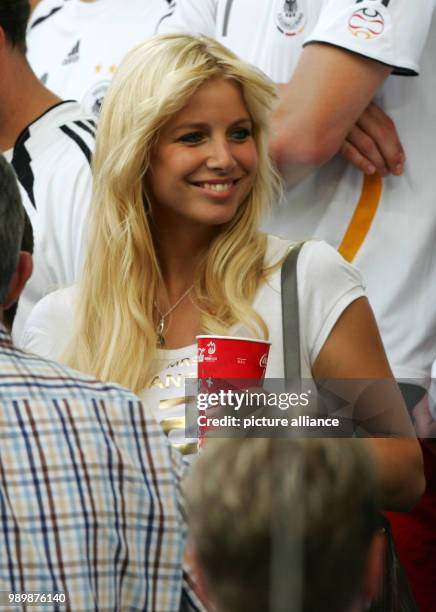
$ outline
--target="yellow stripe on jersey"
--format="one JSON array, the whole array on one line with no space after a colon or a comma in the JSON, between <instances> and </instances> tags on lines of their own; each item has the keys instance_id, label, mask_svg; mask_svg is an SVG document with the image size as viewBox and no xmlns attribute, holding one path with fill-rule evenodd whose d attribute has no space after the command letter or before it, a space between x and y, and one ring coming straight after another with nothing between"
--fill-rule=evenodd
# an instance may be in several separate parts
<instances>
[{"instance_id":1,"label":"yellow stripe on jersey","mask_svg":"<svg viewBox=\"0 0 436 612\"><path fill-rule=\"evenodd\" d=\"M196 396L181 396L179 397L160 400L159 405L159 410L165 410L179 406L196 400Z\"/></svg>"},{"instance_id":2,"label":"yellow stripe on jersey","mask_svg":"<svg viewBox=\"0 0 436 612\"><path fill-rule=\"evenodd\" d=\"M176 417L163 419L160 423L162 427L165 434L167 434L171 431L175 429L185 429L185 417L183 416L181 417Z\"/></svg>"},{"instance_id":3,"label":"yellow stripe on jersey","mask_svg":"<svg viewBox=\"0 0 436 612\"><path fill-rule=\"evenodd\" d=\"M198 447L197 443L185 443L183 444L173 444L173 447L177 450L184 455L196 454L198 451Z\"/></svg>"},{"instance_id":4,"label":"yellow stripe on jersey","mask_svg":"<svg viewBox=\"0 0 436 612\"><path fill-rule=\"evenodd\" d=\"M365 176L361 195L358 203L346 232L338 249L340 253L348 262L352 262L363 243L368 233L379 205L383 186L381 175L375 174Z\"/></svg>"}]
</instances>

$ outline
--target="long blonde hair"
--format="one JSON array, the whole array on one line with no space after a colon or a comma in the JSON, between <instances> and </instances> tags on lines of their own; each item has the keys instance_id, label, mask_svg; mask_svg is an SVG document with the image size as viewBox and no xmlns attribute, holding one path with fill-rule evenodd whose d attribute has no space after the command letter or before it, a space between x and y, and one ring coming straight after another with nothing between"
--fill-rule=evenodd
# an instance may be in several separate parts
<instances>
[{"instance_id":1,"label":"long blonde hair","mask_svg":"<svg viewBox=\"0 0 436 612\"><path fill-rule=\"evenodd\" d=\"M265 237L257 229L262 214L278 195L279 179L270 162L268 154L268 119L275 96L275 87L260 71L241 61L221 44L209 38L173 34L153 37L130 52L119 67L104 101L99 123L94 163L94 189L91 215L88 253L79 287L74 336L66 353L66 360L71 366L105 380L118 382L137 392L145 388L155 373L153 366L157 345L155 301L158 288L163 281L150 227L150 208L146 180L152 150L163 124L186 105L199 86L212 78L230 79L239 84L254 126L253 135L257 147L258 169L253 188L235 216L212 242L195 290L195 300L201 311L202 332L224 333L236 321L244 322L256 335L267 336L266 324L250 305L264 276Z\"/></svg>"}]
</instances>

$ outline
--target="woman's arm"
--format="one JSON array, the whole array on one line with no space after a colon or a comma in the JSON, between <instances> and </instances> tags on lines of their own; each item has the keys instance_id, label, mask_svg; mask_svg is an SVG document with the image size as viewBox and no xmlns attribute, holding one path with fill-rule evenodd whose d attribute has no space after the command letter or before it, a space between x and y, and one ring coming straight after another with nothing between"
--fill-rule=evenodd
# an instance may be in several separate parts
<instances>
[{"instance_id":1,"label":"woman's arm","mask_svg":"<svg viewBox=\"0 0 436 612\"><path fill-rule=\"evenodd\" d=\"M399 389L393 377L372 311L366 298L362 297L351 303L342 314L336 323L318 355L312 369L314 378L345 389L348 395L347 399L357 402L358 410L366 411L367 419L364 426L376 436L390 435L394 437L370 437L365 441L370 446L379 467L383 510L410 510L424 491L425 484L421 451Z\"/></svg>"}]
</instances>

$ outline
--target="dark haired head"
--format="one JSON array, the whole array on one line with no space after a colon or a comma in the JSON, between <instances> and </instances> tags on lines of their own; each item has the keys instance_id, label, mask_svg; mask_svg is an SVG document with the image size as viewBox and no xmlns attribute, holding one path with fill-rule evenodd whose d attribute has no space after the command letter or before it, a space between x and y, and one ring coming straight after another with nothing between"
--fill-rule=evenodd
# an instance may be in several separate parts
<instances>
[{"instance_id":1,"label":"dark haired head","mask_svg":"<svg viewBox=\"0 0 436 612\"><path fill-rule=\"evenodd\" d=\"M26 30L28 21L30 14L30 4L29 0L0 0L0 26L3 30L9 44L14 47L18 47L21 51L26 52Z\"/></svg>"},{"instance_id":2,"label":"dark haired head","mask_svg":"<svg viewBox=\"0 0 436 612\"><path fill-rule=\"evenodd\" d=\"M25 219L24 209L22 205L21 198L14 171L0 153L0 305L4 303L7 295L10 282L16 266L24 229Z\"/></svg>"}]
</instances>

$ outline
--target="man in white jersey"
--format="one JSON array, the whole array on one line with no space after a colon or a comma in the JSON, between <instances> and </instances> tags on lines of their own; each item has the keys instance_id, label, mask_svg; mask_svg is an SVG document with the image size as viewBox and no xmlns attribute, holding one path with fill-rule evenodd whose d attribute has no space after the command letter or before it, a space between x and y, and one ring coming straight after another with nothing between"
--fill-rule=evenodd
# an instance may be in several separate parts
<instances>
[{"instance_id":1,"label":"man in white jersey","mask_svg":"<svg viewBox=\"0 0 436 612\"><path fill-rule=\"evenodd\" d=\"M77 99L83 106L85 112L97 115L113 74L121 60L128 51L149 36L154 35L159 19L168 12L168 4L166 0L129 0L125 3L118 0L58 0L56 4L51 0L42 0L33 14L29 25L27 41L29 61L37 76L55 93L65 99Z\"/></svg>"},{"instance_id":2,"label":"man in white jersey","mask_svg":"<svg viewBox=\"0 0 436 612\"><path fill-rule=\"evenodd\" d=\"M0 0L0 78L2 85L0 92L0 149L15 169L25 207L33 228L34 238L34 271L20 299L14 326L14 336L18 342L25 321L35 303L49 292L76 281L83 261L87 218L92 188L91 159L95 137L95 125L93 119L85 116L77 102L63 101L46 88L33 73L25 57L25 36L29 10L28 0Z\"/></svg>"},{"instance_id":3,"label":"man in white jersey","mask_svg":"<svg viewBox=\"0 0 436 612\"><path fill-rule=\"evenodd\" d=\"M294 0L204 0L200 6L195 0L177 0L174 14L162 22L161 31L186 30L215 37L245 59L257 65L276 82L284 85L275 118L276 135L271 148L282 173L291 181L294 173L311 166L324 166L289 192L286 203L274 216L268 227L290 237L314 236L326 239L338 248L344 257L358 266L366 278L368 292L394 373L419 385L429 376L436 345L436 251L433 247L436 231L434 171L431 164L436 136L434 97L436 90L436 27L435 0ZM383 167L383 133L390 125L377 122L377 108L370 105L372 99L395 121L407 158L403 172L401 156L391 167ZM329 161L345 144L350 159L356 159L358 140L364 152L379 159L379 174L371 167L366 175L338 157ZM428 555L417 555L422 567L415 564L416 580L419 573L429 575L430 548ZM420 610L430 610L435 594L421 590ZM418 531L410 529L412 541Z\"/></svg>"}]
</instances>

